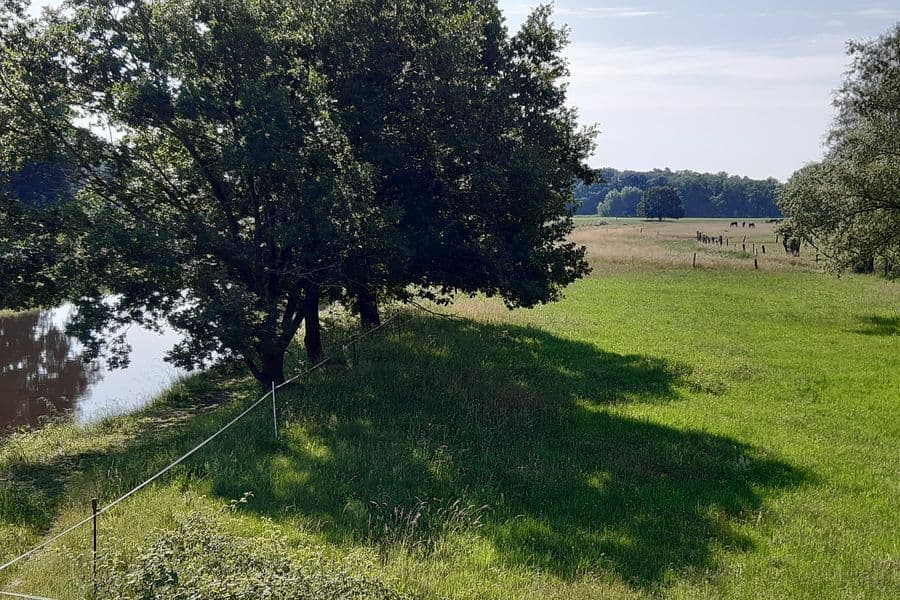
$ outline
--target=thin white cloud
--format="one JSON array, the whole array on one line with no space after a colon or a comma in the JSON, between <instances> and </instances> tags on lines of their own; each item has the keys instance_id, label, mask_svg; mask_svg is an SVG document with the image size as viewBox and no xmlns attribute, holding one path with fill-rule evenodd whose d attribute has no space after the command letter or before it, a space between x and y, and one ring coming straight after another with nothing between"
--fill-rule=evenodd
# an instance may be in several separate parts
<instances>
[{"instance_id":1,"label":"thin white cloud","mask_svg":"<svg viewBox=\"0 0 900 600\"><path fill-rule=\"evenodd\" d=\"M855 16L894 20L895 19L900 19L900 10L880 8L869 8L854 12Z\"/></svg>"},{"instance_id":2,"label":"thin white cloud","mask_svg":"<svg viewBox=\"0 0 900 600\"><path fill-rule=\"evenodd\" d=\"M594 43L574 43L568 50L572 73L569 90L570 103L579 108L583 123L599 123L602 131L594 164L643 168L666 166L716 171L725 170L760 177L774 175L783 179L805 162L821 155L821 141L832 117L831 98L847 65L841 42L826 44L806 39L788 50L780 45L748 49L682 46L612 47Z\"/></svg>"},{"instance_id":3,"label":"thin white cloud","mask_svg":"<svg viewBox=\"0 0 900 600\"><path fill-rule=\"evenodd\" d=\"M664 11L639 7L595 7L573 8L556 6L554 10L554 15L562 17L593 18L597 19L620 18L633 18L657 16L662 16L666 14ZM515 15L519 16L529 14L538 3L533 4L522 4L506 7L504 11L507 15Z\"/></svg>"}]
</instances>

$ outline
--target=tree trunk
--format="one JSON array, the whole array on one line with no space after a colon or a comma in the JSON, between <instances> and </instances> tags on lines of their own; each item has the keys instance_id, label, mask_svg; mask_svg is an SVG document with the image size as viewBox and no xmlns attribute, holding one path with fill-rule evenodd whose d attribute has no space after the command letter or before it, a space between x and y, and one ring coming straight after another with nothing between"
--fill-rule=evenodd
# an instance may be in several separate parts
<instances>
[{"instance_id":1,"label":"tree trunk","mask_svg":"<svg viewBox=\"0 0 900 600\"><path fill-rule=\"evenodd\" d=\"M356 298L356 307L360 317L361 325L364 330L371 330L381 325L381 320L376 297L374 293L367 288L360 286L354 290Z\"/></svg>"},{"instance_id":2,"label":"tree trunk","mask_svg":"<svg viewBox=\"0 0 900 600\"><path fill-rule=\"evenodd\" d=\"M874 258L862 258L853 265L853 272L860 274L870 274L874 273L875 268L874 263Z\"/></svg>"},{"instance_id":3,"label":"tree trunk","mask_svg":"<svg viewBox=\"0 0 900 600\"><path fill-rule=\"evenodd\" d=\"M321 336L321 330L319 317L320 299L320 291L316 286L307 291L303 307L304 312L305 332L304 343L308 359L313 363L319 363L324 357L324 353Z\"/></svg>"},{"instance_id":4,"label":"tree trunk","mask_svg":"<svg viewBox=\"0 0 900 600\"><path fill-rule=\"evenodd\" d=\"M285 349L267 348L259 351L259 363L246 357L245 362L255 379L257 379L265 390L269 390L273 383L278 386L285 381L284 368Z\"/></svg>"},{"instance_id":5,"label":"tree trunk","mask_svg":"<svg viewBox=\"0 0 900 600\"><path fill-rule=\"evenodd\" d=\"M284 366L285 350L274 350L262 357L262 371L264 378L262 382L268 389L272 384L279 385L285 381Z\"/></svg>"}]
</instances>

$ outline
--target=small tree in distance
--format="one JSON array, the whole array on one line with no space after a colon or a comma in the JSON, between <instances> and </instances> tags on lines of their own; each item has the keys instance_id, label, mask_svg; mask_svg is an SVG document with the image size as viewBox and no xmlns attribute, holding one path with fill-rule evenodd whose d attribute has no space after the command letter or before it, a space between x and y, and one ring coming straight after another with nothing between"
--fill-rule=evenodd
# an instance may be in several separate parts
<instances>
[{"instance_id":1,"label":"small tree in distance","mask_svg":"<svg viewBox=\"0 0 900 600\"><path fill-rule=\"evenodd\" d=\"M684 208L682 198L675 189L669 186L661 186L648 189L638 205L638 215L650 219L656 219L661 221L665 218L669 218L678 219L684 216Z\"/></svg>"}]
</instances>

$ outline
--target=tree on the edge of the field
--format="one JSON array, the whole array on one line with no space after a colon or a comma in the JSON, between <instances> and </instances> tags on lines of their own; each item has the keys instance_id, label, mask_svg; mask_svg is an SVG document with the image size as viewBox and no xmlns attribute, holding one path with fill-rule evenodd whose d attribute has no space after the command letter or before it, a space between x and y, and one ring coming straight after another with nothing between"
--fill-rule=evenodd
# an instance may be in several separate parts
<instances>
[{"instance_id":1,"label":"tree on the edge of the field","mask_svg":"<svg viewBox=\"0 0 900 600\"><path fill-rule=\"evenodd\" d=\"M562 287L587 272L583 249L564 240L572 225L568 208L576 176L590 180L592 173L584 163L592 148L592 131L577 131L575 113L565 107L563 33L550 26L548 9L538 9L516 36L508 37L494 0L444 0L395 2L389 10L375 0L347 0L348 7L385 12L381 24L363 20L356 38L347 38L323 8L338 3L198 0L167 3L73 0L61 11L35 22L3 5L1 105L8 133L2 139L0 173L12 173L30 160L28 136L35 136L74 169L79 193L65 205L68 216L52 234L68 244L62 267L68 273L66 295L79 307L73 328L92 350L100 351L102 328L167 321L186 336L169 358L189 368L214 355L239 357L262 383L283 381L285 351L304 321L309 358L322 356L317 314L323 297L345 300L359 294L404 296L410 287L441 297L456 291L502 296L510 305L529 306L554 299ZM353 50L397 43L406 54L381 54L386 63L373 73ZM387 100L364 115L384 118L357 132L358 106L374 91ZM346 43L335 52L335 69L324 68L329 43ZM33 305L50 297L24 286ZM380 27L392 21L403 25L397 33ZM28 213L45 227L41 213ZM343 69L360 77L343 79Z\"/></svg>"},{"instance_id":2,"label":"tree on the edge of the field","mask_svg":"<svg viewBox=\"0 0 900 600\"><path fill-rule=\"evenodd\" d=\"M619 190L613 190L609 191L604 200L598 207L598 213L600 216L623 217L630 217L637 216L638 207L644 195L643 191L639 188L631 186L627 186Z\"/></svg>"},{"instance_id":3,"label":"tree on the edge of the field","mask_svg":"<svg viewBox=\"0 0 900 600\"><path fill-rule=\"evenodd\" d=\"M900 264L900 24L878 39L870 42L850 42L849 49L852 65L835 99L838 115L828 138L828 152L822 162L806 166L793 176L780 193L780 203L792 231L828 257L831 268L836 271L872 272L878 259L886 271Z\"/></svg>"},{"instance_id":4,"label":"tree on the edge of the field","mask_svg":"<svg viewBox=\"0 0 900 600\"><path fill-rule=\"evenodd\" d=\"M565 240L573 225L569 210L576 180L592 181L596 175L585 164L593 148L594 129L579 130L576 113L566 106L564 81L568 73L563 53L568 33L553 26L549 7L538 8L511 37L495 0L460 0L385 2L377 0L328 0L322 10L333 27L321 57L352 145L377 174L372 198L380 214L391 216L397 243L360 248L348 292L365 325L378 324L378 299L418 294L438 300L456 292L500 296L511 306L529 306L557 298L561 289L586 272L583 250ZM441 31L440 44L435 45L435 31Z\"/></svg>"},{"instance_id":5,"label":"tree on the edge of the field","mask_svg":"<svg viewBox=\"0 0 900 600\"><path fill-rule=\"evenodd\" d=\"M66 239L65 271L69 273L64 293L78 308L72 328L94 352L104 344L100 332L138 322L153 324L166 320L186 336L169 354L176 364L194 368L214 355L239 357L262 383L284 381L284 354L304 320L318 314L321 290L341 283L341 267L348 249L378 235L382 222L365 203L371 171L357 161L333 113L321 75L309 60L313 17L286 24L277 2L110 2L78 0L40 20L4 14L0 100L5 127L0 171L8 173L30 160L27 138L39 136L43 153L66 156L80 189L74 200L64 204L68 220L35 225L58 227L53 237ZM307 347L311 360L322 355L320 340L307 335ZM32 302L45 302L48 296L34 289ZM8 188L3 195L11 204L20 199ZM28 251L12 257L27 261ZM41 220L33 210L26 215Z\"/></svg>"},{"instance_id":6,"label":"tree on the edge of the field","mask_svg":"<svg viewBox=\"0 0 900 600\"><path fill-rule=\"evenodd\" d=\"M675 189L669 186L657 186L649 189L645 192L638 206L638 215L648 219L656 219L660 221L666 218L679 219L684 216L684 208L682 198Z\"/></svg>"}]
</instances>

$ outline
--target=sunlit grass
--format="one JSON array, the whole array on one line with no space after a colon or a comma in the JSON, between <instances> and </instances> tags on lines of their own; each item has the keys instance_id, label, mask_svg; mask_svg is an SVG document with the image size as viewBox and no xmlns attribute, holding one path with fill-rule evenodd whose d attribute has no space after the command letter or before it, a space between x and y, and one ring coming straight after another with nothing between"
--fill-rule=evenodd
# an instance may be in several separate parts
<instances>
[{"instance_id":1,"label":"sunlit grass","mask_svg":"<svg viewBox=\"0 0 900 600\"><path fill-rule=\"evenodd\" d=\"M162 528L171 528L187 514L206 514L225 532L254 540L274 528L301 557L317 557L323 568L376 577L397 589L430 598L795 598L896 597L900 591L900 514L896 509L900 437L900 289L876 276L835 278L816 272L808 257L755 271L744 256L709 256L710 264L694 271L681 258L693 255L692 223L666 224L596 234L584 229L595 273L571 287L560 304L509 313L499 302L478 298L456 302L453 321L410 310L401 338L392 330L365 346L359 366L331 366L279 395L281 437L275 438L268 404L167 477L101 519L101 545L137 558ZM81 429L67 423L7 438L0 450L0 557L7 557L87 514L92 495L108 501L190 447L261 394L253 382L238 372L219 371L183 382L145 412ZM65 540L67 550L42 553L5 577L7 587L57 598L84 598L90 587L88 530ZM227 511L230 501L248 499Z\"/></svg>"}]
</instances>

